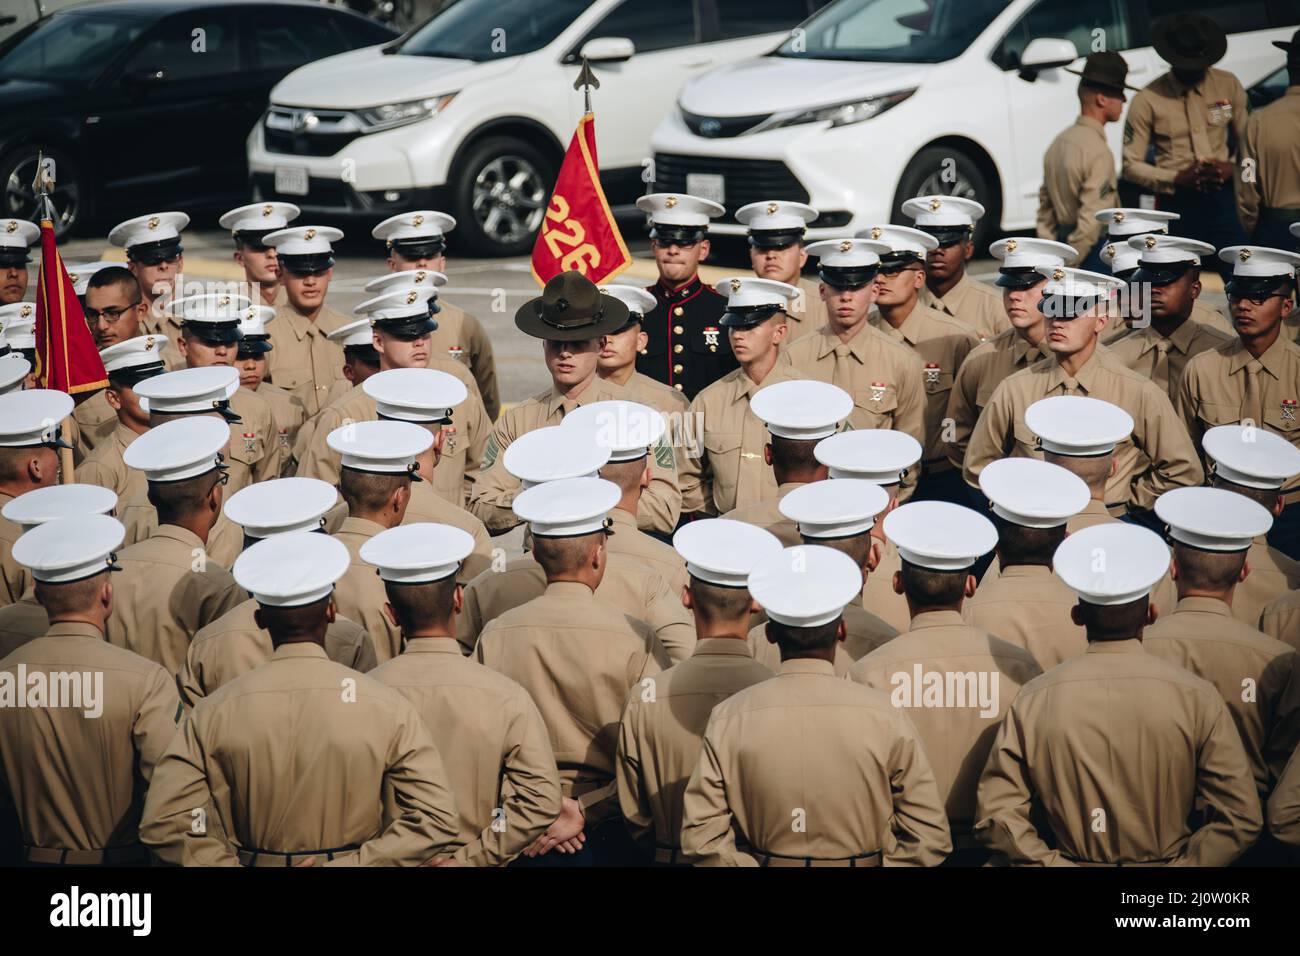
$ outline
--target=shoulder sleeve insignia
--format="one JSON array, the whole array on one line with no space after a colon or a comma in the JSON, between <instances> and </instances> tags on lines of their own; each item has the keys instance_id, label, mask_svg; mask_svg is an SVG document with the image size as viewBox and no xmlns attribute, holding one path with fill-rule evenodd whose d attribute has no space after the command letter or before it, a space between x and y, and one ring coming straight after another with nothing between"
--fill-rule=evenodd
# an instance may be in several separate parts
<instances>
[{"instance_id":1,"label":"shoulder sleeve insignia","mask_svg":"<svg viewBox=\"0 0 1300 956\"><path fill-rule=\"evenodd\" d=\"M493 467L500 450L495 432L489 438L485 448L483 459L480 468L481 471L485 472Z\"/></svg>"},{"instance_id":2,"label":"shoulder sleeve insignia","mask_svg":"<svg viewBox=\"0 0 1300 956\"><path fill-rule=\"evenodd\" d=\"M656 465L664 469L675 471L675 460L672 449L666 438L661 437L654 449L654 456Z\"/></svg>"}]
</instances>

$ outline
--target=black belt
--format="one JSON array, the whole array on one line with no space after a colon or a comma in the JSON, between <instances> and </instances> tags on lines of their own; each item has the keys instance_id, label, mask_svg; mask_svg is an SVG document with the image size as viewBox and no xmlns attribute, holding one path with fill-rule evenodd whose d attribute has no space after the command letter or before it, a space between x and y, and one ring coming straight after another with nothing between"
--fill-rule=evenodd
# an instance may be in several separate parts
<instances>
[{"instance_id":1,"label":"black belt","mask_svg":"<svg viewBox=\"0 0 1300 956\"><path fill-rule=\"evenodd\" d=\"M259 867L268 867L293 866L295 862L308 858L323 856L332 861L335 857L358 850L360 844L352 844L339 847L306 851L295 851L290 853L257 849L240 849L238 853L240 864L244 866Z\"/></svg>"},{"instance_id":2,"label":"black belt","mask_svg":"<svg viewBox=\"0 0 1300 956\"><path fill-rule=\"evenodd\" d=\"M47 865L86 866L119 865L134 863L142 863L148 861L148 850L139 842L131 844L93 850L80 850L24 846L24 862Z\"/></svg>"},{"instance_id":3,"label":"black belt","mask_svg":"<svg viewBox=\"0 0 1300 956\"><path fill-rule=\"evenodd\" d=\"M882 855L880 851L874 853L845 858L829 858L791 857L765 853L758 851L751 851L757 858L761 867L838 867L843 868L866 867L881 867Z\"/></svg>"},{"instance_id":4,"label":"black belt","mask_svg":"<svg viewBox=\"0 0 1300 956\"><path fill-rule=\"evenodd\" d=\"M1087 860L1062 854L1063 858L1079 866L1086 867L1151 867L1166 866L1172 863L1176 857L1147 861L1107 862Z\"/></svg>"},{"instance_id":5,"label":"black belt","mask_svg":"<svg viewBox=\"0 0 1300 956\"><path fill-rule=\"evenodd\" d=\"M1259 220L1267 220L1288 225L1300 221L1300 208L1289 208L1264 206L1259 211Z\"/></svg>"}]
</instances>

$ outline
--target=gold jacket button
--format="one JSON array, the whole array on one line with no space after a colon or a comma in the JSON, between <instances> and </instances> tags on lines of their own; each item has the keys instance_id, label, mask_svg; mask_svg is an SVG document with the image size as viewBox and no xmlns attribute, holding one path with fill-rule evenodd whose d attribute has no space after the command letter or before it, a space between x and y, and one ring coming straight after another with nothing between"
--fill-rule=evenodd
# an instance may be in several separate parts
<instances>
[{"instance_id":1,"label":"gold jacket button","mask_svg":"<svg viewBox=\"0 0 1300 956\"><path fill-rule=\"evenodd\" d=\"M675 374L679 374L683 372L684 368L681 364L674 364L673 370Z\"/></svg>"},{"instance_id":2,"label":"gold jacket button","mask_svg":"<svg viewBox=\"0 0 1300 956\"><path fill-rule=\"evenodd\" d=\"M717 352L717 348L719 348L715 345L710 345L709 348L710 352Z\"/></svg>"},{"instance_id":3,"label":"gold jacket button","mask_svg":"<svg viewBox=\"0 0 1300 956\"><path fill-rule=\"evenodd\" d=\"M680 353L683 351L684 347L681 343L674 345L674 353Z\"/></svg>"},{"instance_id":4,"label":"gold jacket button","mask_svg":"<svg viewBox=\"0 0 1300 956\"><path fill-rule=\"evenodd\" d=\"M679 325L675 325L673 329L674 334L679 335L683 334L684 330L683 326Z\"/></svg>"},{"instance_id":5,"label":"gold jacket button","mask_svg":"<svg viewBox=\"0 0 1300 956\"><path fill-rule=\"evenodd\" d=\"M681 391L683 390L683 387L681 383L677 383L673 386L676 390Z\"/></svg>"},{"instance_id":6,"label":"gold jacket button","mask_svg":"<svg viewBox=\"0 0 1300 956\"><path fill-rule=\"evenodd\" d=\"M684 310L679 306L674 309L674 315L680 316L684 314Z\"/></svg>"}]
</instances>

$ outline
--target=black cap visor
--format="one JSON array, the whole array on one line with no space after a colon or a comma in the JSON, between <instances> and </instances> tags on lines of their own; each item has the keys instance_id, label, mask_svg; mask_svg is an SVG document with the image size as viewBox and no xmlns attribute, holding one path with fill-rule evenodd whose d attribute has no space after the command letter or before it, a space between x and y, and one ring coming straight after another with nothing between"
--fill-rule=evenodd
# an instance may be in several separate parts
<instances>
[{"instance_id":1,"label":"black cap visor","mask_svg":"<svg viewBox=\"0 0 1300 956\"><path fill-rule=\"evenodd\" d=\"M335 263L332 253L319 253L307 255L279 255L278 262L284 269L297 275L307 275L323 273L333 267Z\"/></svg>"},{"instance_id":2,"label":"black cap visor","mask_svg":"<svg viewBox=\"0 0 1300 956\"><path fill-rule=\"evenodd\" d=\"M916 227L936 239L941 247L946 247L971 240L971 228L966 226L937 226L925 227Z\"/></svg>"},{"instance_id":3,"label":"black cap visor","mask_svg":"<svg viewBox=\"0 0 1300 956\"><path fill-rule=\"evenodd\" d=\"M1033 267L1000 268L998 277L994 280L994 284L1002 288L1023 290L1030 288L1047 279Z\"/></svg>"},{"instance_id":4,"label":"black cap visor","mask_svg":"<svg viewBox=\"0 0 1300 956\"><path fill-rule=\"evenodd\" d=\"M761 323L775 315L785 315L784 311L780 306L772 305L762 305L758 306L728 309L718 321L721 326L729 328L738 328L751 327Z\"/></svg>"},{"instance_id":5,"label":"black cap visor","mask_svg":"<svg viewBox=\"0 0 1300 956\"><path fill-rule=\"evenodd\" d=\"M818 273L820 281L830 287L838 289L855 289L871 283L878 272L878 265L865 266L839 267L821 266Z\"/></svg>"},{"instance_id":6,"label":"black cap visor","mask_svg":"<svg viewBox=\"0 0 1300 956\"><path fill-rule=\"evenodd\" d=\"M389 247L393 253L405 259L412 260L417 260L436 257L445 253L446 245L444 238L437 238L423 238L407 240L396 240L389 243Z\"/></svg>"},{"instance_id":7,"label":"black cap visor","mask_svg":"<svg viewBox=\"0 0 1300 956\"><path fill-rule=\"evenodd\" d=\"M243 358L261 356L272 350L273 346L269 340L269 336L243 336L239 341L238 357Z\"/></svg>"},{"instance_id":8,"label":"black cap visor","mask_svg":"<svg viewBox=\"0 0 1300 956\"><path fill-rule=\"evenodd\" d=\"M1136 283L1148 283L1155 286L1166 285L1173 282L1194 268L1199 268L1199 262L1149 263L1140 260L1137 268L1129 281Z\"/></svg>"},{"instance_id":9,"label":"black cap visor","mask_svg":"<svg viewBox=\"0 0 1300 956\"><path fill-rule=\"evenodd\" d=\"M1232 276L1225 284L1225 293L1230 297L1244 298L1252 296L1289 295L1295 286L1293 276L1289 274L1274 276Z\"/></svg>"},{"instance_id":10,"label":"black cap visor","mask_svg":"<svg viewBox=\"0 0 1300 956\"><path fill-rule=\"evenodd\" d=\"M237 343L242 339L239 320L232 320L228 322L205 322L183 321L182 328L185 334L211 345L224 345Z\"/></svg>"},{"instance_id":11,"label":"black cap visor","mask_svg":"<svg viewBox=\"0 0 1300 956\"><path fill-rule=\"evenodd\" d=\"M263 241L266 236L275 230L241 230L233 233L233 237L237 244L244 246L254 251L263 252L270 248Z\"/></svg>"},{"instance_id":12,"label":"black cap visor","mask_svg":"<svg viewBox=\"0 0 1300 956\"><path fill-rule=\"evenodd\" d=\"M656 241L661 245L686 245L693 244L702 240L708 235L705 227L675 225L653 224L650 233L650 238Z\"/></svg>"},{"instance_id":13,"label":"black cap visor","mask_svg":"<svg viewBox=\"0 0 1300 956\"><path fill-rule=\"evenodd\" d=\"M33 261L27 250L11 247L2 247L0 251L0 268L21 268Z\"/></svg>"},{"instance_id":14,"label":"black cap visor","mask_svg":"<svg viewBox=\"0 0 1300 956\"><path fill-rule=\"evenodd\" d=\"M400 339L414 339L427 336L439 327L430 314L426 314L394 319L376 321L372 324L376 330Z\"/></svg>"},{"instance_id":15,"label":"black cap visor","mask_svg":"<svg viewBox=\"0 0 1300 956\"><path fill-rule=\"evenodd\" d=\"M160 361L143 365L120 368L107 373L108 379L111 386L133 388L141 382L157 376L166 372L166 365Z\"/></svg>"},{"instance_id":16,"label":"black cap visor","mask_svg":"<svg viewBox=\"0 0 1300 956\"><path fill-rule=\"evenodd\" d=\"M750 245L755 248L772 249L784 248L798 243L802 240L805 231L802 227L791 229L757 230L751 230L748 235Z\"/></svg>"}]
</instances>

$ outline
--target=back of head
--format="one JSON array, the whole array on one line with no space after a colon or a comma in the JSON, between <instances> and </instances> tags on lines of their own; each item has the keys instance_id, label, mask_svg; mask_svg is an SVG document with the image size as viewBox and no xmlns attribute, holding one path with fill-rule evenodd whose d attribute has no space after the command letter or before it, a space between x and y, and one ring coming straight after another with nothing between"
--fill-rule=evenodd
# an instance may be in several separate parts
<instances>
[{"instance_id":1,"label":"back of head","mask_svg":"<svg viewBox=\"0 0 1300 956\"><path fill-rule=\"evenodd\" d=\"M533 536L533 556L544 571L548 580L569 579L585 574L587 569L593 566L595 550L604 543L606 534L603 530L595 533L565 537Z\"/></svg>"},{"instance_id":2,"label":"back of head","mask_svg":"<svg viewBox=\"0 0 1300 956\"><path fill-rule=\"evenodd\" d=\"M993 519L998 531L998 554L1003 567L1028 565L1050 567L1054 553L1066 537L1066 525L1044 528L1031 528L1010 522L995 515Z\"/></svg>"},{"instance_id":3,"label":"back of head","mask_svg":"<svg viewBox=\"0 0 1300 956\"><path fill-rule=\"evenodd\" d=\"M159 524L186 524L206 510L209 496L222 477L222 473L215 470L202 475L177 481L148 483L148 499L157 511ZM216 521L216 513L212 512L212 520Z\"/></svg>"},{"instance_id":4,"label":"back of head","mask_svg":"<svg viewBox=\"0 0 1300 956\"><path fill-rule=\"evenodd\" d=\"M965 595L966 580L971 573L970 567L959 570L935 570L912 564L904 559L901 563L902 584L904 592L918 612L927 609L942 609L959 607Z\"/></svg>"},{"instance_id":5,"label":"back of head","mask_svg":"<svg viewBox=\"0 0 1300 956\"><path fill-rule=\"evenodd\" d=\"M407 635L438 629L450 632L455 610L454 599L457 586L456 576L452 575L437 581L410 583L402 583L385 580L385 591L401 632Z\"/></svg>"},{"instance_id":6,"label":"back of head","mask_svg":"<svg viewBox=\"0 0 1300 956\"><path fill-rule=\"evenodd\" d=\"M689 583L692 610L699 624L712 629L719 629L731 624L741 633L746 632L753 599L747 588L717 585L692 576Z\"/></svg>"},{"instance_id":7,"label":"back of head","mask_svg":"<svg viewBox=\"0 0 1300 956\"><path fill-rule=\"evenodd\" d=\"M329 611L332 601L332 595L307 604L295 606L274 606L260 603L256 613L257 624L269 632L273 644L304 642L322 643L329 624Z\"/></svg>"},{"instance_id":8,"label":"back of head","mask_svg":"<svg viewBox=\"0 0 1300 956\"><path fill-rule=\"evenodd\" d=\"M130 299L139 300L139 283L134 273L122 266L110 266L98 270L92 274L87 283L87 291L121 285L129 287L124 291Z\"/></svg>"},{"instance_id":9,"label":"back of head","mask_svg":"<svg viewBox=\"0 0 1300 956\"><path fill-rule=\"evenodd\" d=\"M1244 485L1227 479L1218 474L1213 474L1209 482L1210 487L1225 489L1241 495L1261 505L1272 513L1280 498L1280 489L1274 488L1263 488Z\"/></svg>"},{"instance_id":10,"label":"back of head","mask_svg":"<svg viewBox=\"0 0 1300 956\"><path fill-rule=\"evenodd\" d=\"M356 516L374 515L387 509L394 496L400 489L409 488L411 479L407 473L386 473L362 471L344 466L340 471L339 489L351 515Z\"/></svg>"},{"instance_id":11,"label":"back of head","mask_svg":"<svg viewBox=\"0 0 1300 956\"><path fill-rule=\"evenodd\" d=\"M869 533L864 533L835 538L812 537L805 535L801 535L801 539L805 545L820 545L845 554L860 568L866 568L872 544L872 539Z\"/></svg>"},{"instance_id":12,"label":"back of head","mask_svg":"<svg viewBox=\"0 0 1300 956\"><path fill-rule=\"evenodd\" d=\"M1044 460L1064 468L1074 474L1086 483L1094 499L1103 500L1106 486L1109 479L1113 460L1112 454L1085 456L1067 455L1044 451Z\"/></svg>"},{"instance_id":13,"label":"back of head","mask_svg":"<svg viewBox=\"0 0 1300 956\"><path fill-rule=\"evenodd\" d=\"M782 437L774 434L769 436L773 470L778 483L797 482L808 483L826 478L829 469L818 461L814 452L819 440L799 440Z\"/></svg>"},{"instance_id":14,"label":"back of head","mask_svg":"<svg viewBox=\"0 0 1300 956\"><path fill-rule=\"evenodd\" d=\"M843 617L838 617L831 621L820 625L805 627L794 627L770 619L766 626L768 635L779 648L783 660L802 657L828 650L837 640Z\"/></svg>"},{"instance_id":15,"label":"back of head","mask_svg":"<svg viewBox=\"0 0 1300 956\"><path fill-rule=\"evenodd\" d=\"M1177 583L1180 594L1186 591L1221 593L1230 593L1238 582L1247 557L1247 551L1228 551L1203 549L1175 540L1173 544L1174 559L1177 563Z\"/></svg>"},{"instance_id":16,"label":"back of head","mask_svg":"<svg viewBox=\"0 0 1300 956\"><path fill-rule=\"evenodd\" d=\"M600 477L612 482L619 487L624 499L634 494L639 497L642 480L648 466L646 457L642 457L629 461L609 462L600 468L599 473Z\"/></svg>"},{"instance_id":17,"label":"back of head","mask_svg":"<svg viewBox=\"0 0 1300 956\"><path fill-rule=\"evenodd\" d=\"M1147 621L1150 595L1144 595L1139 599L1125 603L1104 605L1096 604L1080 599L1077 605L1081 624L1085 627L1088 641L1116 641L1140 638Z\"/></svg>"},{"instance_id":18,"label":"back of head","mask_svg":"<svg viewBox=\"0 0 1300 956\"><path fill-rule=\"evenodd\" d=\"M107 569L101 573L71 583L53 583L38 581L34 582L34 597L45 608L47 616L51 621L61 618L83 615L92 610L98 601L101 590L105 585L110 583L110 573Z\"/></svg>"}]
</instances>

